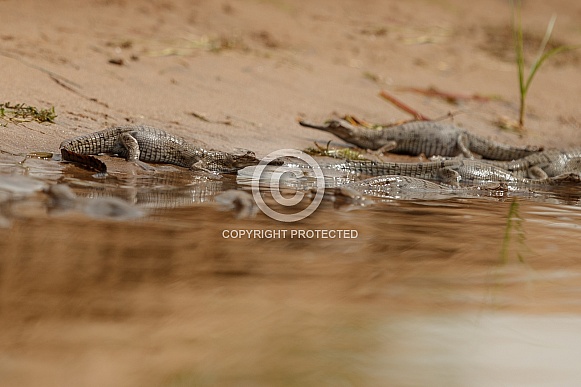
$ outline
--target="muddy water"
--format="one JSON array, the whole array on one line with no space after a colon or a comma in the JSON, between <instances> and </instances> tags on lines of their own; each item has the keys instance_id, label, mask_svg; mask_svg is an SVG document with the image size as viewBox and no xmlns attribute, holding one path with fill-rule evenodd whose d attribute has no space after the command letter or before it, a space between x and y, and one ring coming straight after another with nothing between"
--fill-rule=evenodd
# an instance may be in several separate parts
<instances>
[{"instance_id":1,"label":"muddy water","mask_svg":"<svg viewBox=\"0 0 581 387\"><path fill-rule=\"evenodd\" d=\"M163 167L153 176L113 171L111 178L98 180L86 172L51 161L31 160L17 166L10 160L1 166L1 173L32 176L48 183L67 182L84 201L106 196L118 196L144 210L145 216L130 220L91 217L79 210L50 211L48 196L37 192L2 202L1 207L6 223L0 230L0 384L12 386L307 386L406 386L575 385L581 377L578 361L581 354L581 208L576 204L581 191L573 187L531 197L455 198L440 200L390 200L348 212L327 200L309 218L290 224L275 221L260 213L253 219L239 219L212 201L214 193L236 186L233 178L207 182L177 168ZM296 237L306 230L348 230L342 238ZM254 237L224 238L240 230L259 230Z\"/></svg>"}]
</instances>

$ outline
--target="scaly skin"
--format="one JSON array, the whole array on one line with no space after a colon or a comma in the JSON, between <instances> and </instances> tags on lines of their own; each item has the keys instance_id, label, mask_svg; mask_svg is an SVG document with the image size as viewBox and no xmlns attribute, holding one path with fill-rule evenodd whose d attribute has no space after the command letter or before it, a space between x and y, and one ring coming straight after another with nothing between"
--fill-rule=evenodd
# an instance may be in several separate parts
<instances>
[{"instance_id":1,"label":"scaly skin","mask_svg":"<svg viewBox=\"0 0 581 387\"><path fill-rule=\"evenodd\" d=\"M129 161L171 164L187 168L223 173L231 173L250 165L256 165L259 161L252 152L239 155L192 146L185 139L152 127L139 125L137 126L120 126L63 141L60 146L64 160L83 162L83 155L95 155L103 153L116 155Z\"/></svg>"},{"instance_id":2,"label":"scaly skin","mask_svg":"<svg viewBox=\"0 0 581 387\"><path fill-rule=\"evenodd\" d=\"M418 178L408 176L392 175L386 175L375 177L349 183L339 188L351 190L361 195L385 198L433 200L447 198L454 196L468 197L469 196L493 196L504 195L509 189L506 184L502 183L487 184L475 186L457 187L453 187Z\"/></svg>"},{"instance_id":3,"label":"scaly skin","mask_svg":"<svg viewBox=\"0 0 581 387\"><path fill-rule=\"evenodd\" d=\"M581 148L573 148L565 150L548 150L530 155L513 161L504 162L498 161L486 161L515 174L521 174L526 177L539 179L561 175L570 172L581 171Z\"/></svg>"},{"instance_id":4,"label":"scaly skin","mask_svg":"<svg viewBox=\"0 0 581 387\"><path fill-rule=\"evenodd\" d=\"M359 126L355 126L344 120L330 120L324 126L301 121L301 125L329 132L350 143L362 148L374 150L388 151L401 154L451 157L461 155L472 159L475 153L486 159L507 161L517 159L541 151L542 147L533 146L515 147L491 141L474 135L460 128L453 125L429 121L418 121L376 129L372 129Z\"/></svg>"},{"instance_id":5,"label":"scaly skin","mask_svg":"<svg viewBox=\"0 0 581 387\"><path fill-rule=\"evenodd\" d=\"M440 181L457 187L461 183L471 183L494 182L508 183L527 186L556 184L562 182L577 182L581 179L579 173L568 173L553 177L538 179L523 178L492 164L480 161L464 159L455 159L421 163L393 163L387 162L383 163L364 161L348 161L333 167L373 176L393 175L408 176L423 179Z\"/></svg>"}]
</instances>

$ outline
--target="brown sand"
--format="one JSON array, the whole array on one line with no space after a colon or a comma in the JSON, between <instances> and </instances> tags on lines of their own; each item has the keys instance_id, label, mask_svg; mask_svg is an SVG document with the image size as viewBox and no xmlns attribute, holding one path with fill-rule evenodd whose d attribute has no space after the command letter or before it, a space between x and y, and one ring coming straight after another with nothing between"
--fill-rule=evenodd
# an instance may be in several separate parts
<instances>
[{"instance_id":1,"label":"brown sand","mask_svg":"<svg viewBox=\"0 0 581 387\"><path fill-rule=\"evenodd\" d=\"M506 1L469 2L459 1L367 1L363 7L358 1L181 1L177 0L149 1L100 0L81 2L60 0L50 1L1 1L0 45L1 102L23 102L40 108L54 106L58 115L55 125L32 124L0 126L1 149L8 152L55 151L63 139L117 124L142 123L158 126L192 140L201 140L217 148L249 148L261 155L279 148L306 148L316 140L323 142L335 137L297 125L297 116L320 122L334 113L351 114L379 123L411 118L377 96L384 88L429 117L443 117L449 112L461 112L453 121L485 136L515 144L530 143L552 147L575 146L581 143L578 103L581 92L578 53L565 54L542 68L530 91L526 124L528 132L523 136L501 130L493 123L503 116L516 120L518 108L517 79L509 25L511 14ZM581 31L578 24L581 6L577 1L564 0L555 2L527 1L522 13L531 57L552 13L558 16L553 39L556 43L581 43ZM453 93L491 96L499 98L487 103L465 101L457 105L416 94L398 91L399 87L436 88ZM192 113L205 117L209 122L196 118Z\"/></svg>"}]
</instances>

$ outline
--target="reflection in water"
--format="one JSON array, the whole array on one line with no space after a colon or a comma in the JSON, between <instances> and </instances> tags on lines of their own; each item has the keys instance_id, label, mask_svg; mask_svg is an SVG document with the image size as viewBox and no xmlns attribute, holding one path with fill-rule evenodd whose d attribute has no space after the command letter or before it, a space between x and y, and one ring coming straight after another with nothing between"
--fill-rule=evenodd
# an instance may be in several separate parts
<instances>
[{"instance_id":1,"label":"reflection in water","mask_svg":"<svg viewBox=\"0 0 581 387\"><path fill-rule=\"evenodd\" d=\"M36 193L4 203L2 209L12 220L12 226L0 229L0 341L3 355L0 364L1 384L27 386L96 385L176 386L433 385L574 385L581 376L576 362L581 352L580 286L581 264L577 246L581 236L581 207L573 206L579 193L572 187L529 198L448 198L441 200L388 200L350 212L336 211L328 200L312 215L298 223L282 224L259 213L252 219L238 219L212 202L215 193L237 186L232 176L214 182L194 176L188 171L170 169L147 175L116 174L100 180L75 169L54 169L44 182L67 182L81 198L117 196L151 212L144 218L122 222L90 218L75 212L52 216L46 213L47 195ZM293 238L224 238L223 230L280 230L357 230L357 238ZM3 173L26 175L26 168L11 165ZM47 161L37 161L27 171L37 173Z\"/></svg>"},{"instance_id":2,"label":"reflection in water","mask_svg":"<svg viewBox=\"0 0 581 387\"><path fill-rule=\"evenodd\" d=\"M121 177L111 176L101 180L88 182L78 178L64 178L63 181L72 187L79 195L89 198L108 196L113 196L121 198L141 208L147 208L156 209L182 207L204 202L213 201L213 197L229 187L234 187L233 178L226 176L219 180L210 180L205 178L193 177L187 172L167 173L148 176L125 176Z\"/></svg>"},{"instance_id":3,"label":"reflection in water","mask_svg":"<svg viewBox=\"0 0 581 387\"><path fill-rule=\"evenodd\" d=\"M516 244L516 254L520 262L524 262L523 256L520 250L525 244L525 234L523 230L523 220L519 213L520 203L515 199L513 199L510 205L507 217L507 221L503 241L502 240L501 257L503 262L507 262L509 260L510 246Z\"/></svg>"}]
</instances>

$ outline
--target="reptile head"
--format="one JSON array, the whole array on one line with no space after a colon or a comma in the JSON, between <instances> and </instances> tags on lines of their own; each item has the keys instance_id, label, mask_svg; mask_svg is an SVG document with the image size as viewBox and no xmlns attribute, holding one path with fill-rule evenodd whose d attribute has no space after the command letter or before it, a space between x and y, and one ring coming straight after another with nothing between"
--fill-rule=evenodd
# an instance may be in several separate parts
<instances>
[{"instance_id":1,"label":"reptile head","mask_svg":"<svg viewBox=\"0 0 581 387\"><path fill-rule=\"evenodd\" d=\"M219 151L210 151L206 153L204 158L193 165L192 169L206 169L213 172L224 173L235 173L240 169L258 164L260 160L256 158L254 153L250 151L246 151L235 153L230 153Z\"/></svg>"},{"instance_id":2,"label":"reptile head","mask_svg":"<svg viewBox=\"0 0 581 387\"><path fill-rule=\"evenodd\" d=\"M375 145L372 139L373 129L355 126L343 119L331 119L333 120L326 121L324 125L315 125L300 121L301 125L325 131L331 133L347 142L366 149L376 149L380 147Z\"/></svg>"},{"instance_id":3,"label":"reptile head","mask_svg":"<svg viewBox=\"0 0 581 387\"><path fill-rule=\"evenodd\" d=\"M249 166L256 165L260 162L252 151L246 151L246 153L242 154L233 154L233 159L232 163L233 165L236 169L240 169Z\"/></svg>"},{"instance_id":4,"label":"reptile head","mask_svg":"<svg viewBox=\"0 0 581 387\"><path fill-rule=\"evenodd\" d=\"M245 153L227 154L227 157L222 158L217 164L214 169L222 173L235 173L239 170L249 166L253 166L259 164L260 160L256 158L254 152L250 151L246 151Z\"/></svg>"}]
</instances>

